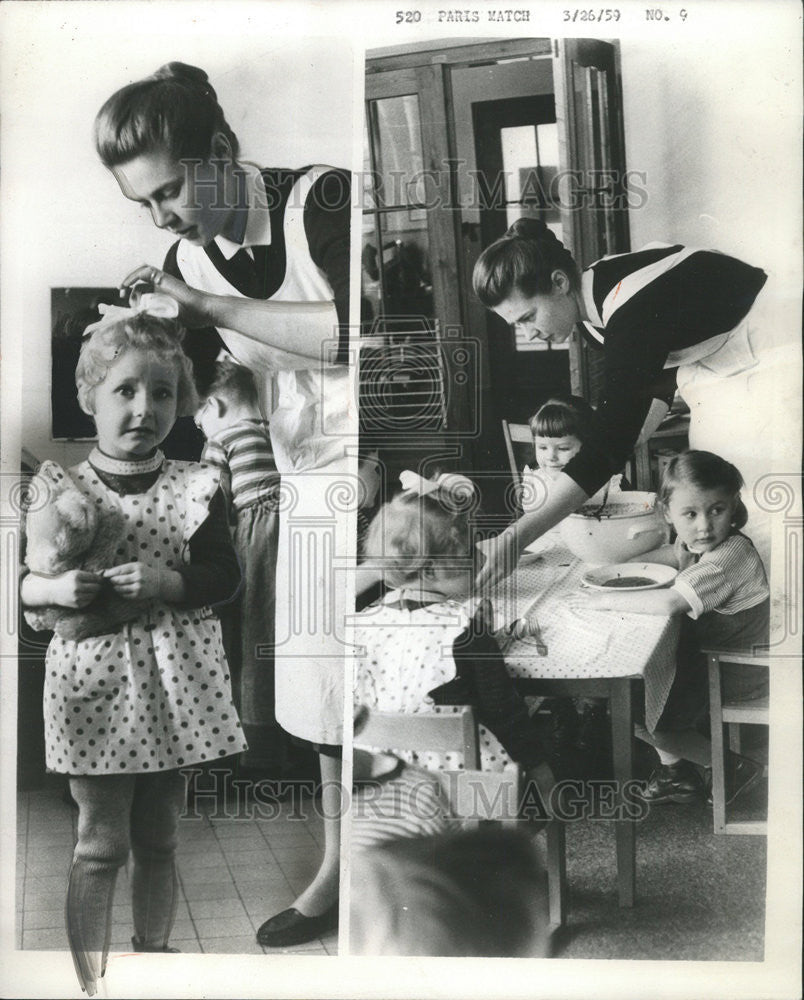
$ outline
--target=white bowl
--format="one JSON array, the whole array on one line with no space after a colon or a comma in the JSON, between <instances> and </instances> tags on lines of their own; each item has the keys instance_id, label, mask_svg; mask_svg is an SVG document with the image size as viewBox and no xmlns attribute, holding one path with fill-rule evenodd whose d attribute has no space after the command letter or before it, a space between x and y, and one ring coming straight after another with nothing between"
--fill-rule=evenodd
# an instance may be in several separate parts
<instances>
[{"instance_id":1,"label":"white bowl","mask_svg":"<svg viewBox=\"0 0 804 1000\"><path fill-rule=\"evenodd\" d=\"M564 543L575 556L590 565L601 565L625 562L662 545L668 539L668 527L662 515L655 507L656 494L647 492L629 491L616 496L601 512L599 504L589 503L580 511L570 515L561 523L561 535Z\"/></svg>"},{"instance_id":2,"label":"white bowl","mask_svg":"<svg viewBox=\"0 0 804 1000\"><path fill-rule=\"evenodd\" d=\"M676 569L666 565L651 563L630 562L593 568L582 575L582 583L588 587L601 590L636 591L658 589L669 585L678 573Z\"/></svg>"}]
</instances>

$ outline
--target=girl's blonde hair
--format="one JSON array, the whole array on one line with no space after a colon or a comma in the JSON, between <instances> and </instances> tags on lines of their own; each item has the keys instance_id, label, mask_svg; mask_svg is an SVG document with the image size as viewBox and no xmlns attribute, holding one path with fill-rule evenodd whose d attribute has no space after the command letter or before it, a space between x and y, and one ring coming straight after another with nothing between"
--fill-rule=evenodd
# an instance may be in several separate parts
<instances>
[{"instance_id":1,"label":"girl's blonde hair","mask_svg":"<svg viewBox=\"0 0 804 1000\"><path fill-rule=\"evenodd\" d=\"M193 378L192 363L182 349L183 330L176 320L141 313L99 326L86 338L81 347L75 375L79 403L85 414L94 415L94 390L105 379L109 371L125 352L132 349L147 352L163 363L173 365L177 372L177 416L193 415L199 406Z\"/></svg>"},{"instance_id":2,"label":"girl's blonde hair","mask_svg":"<svg viewBox=\"0 0 804 1000\"><path fill-rule=\"evenodd\" d=\"M467 503L466 495L461 496L444 487L426 495L408 491L399 494L381 507L368 528L364 548L365 558L382 561L385 571L386 582L394 587L402 587L415 581L425 568L439 561L453 566L456 559L472 559L474 549L470 518L474 503Z\"/></svg>"},{"instance_id":3,"label":"girl's blonde hair","mask_svg":"<svg viewBox=\"0 0 804 1000\"><path fill-rule=\"evenodd\" d=\"M424 838L399 838L363 851L356 857L352 887L352 944L356 954L450 957L545 957L547 949L547 898L545 873L533 841L520 831L482 829Z\"/></svg>"},{"instance_id":4,"label":"girl's blonde hair","mask_svg":"<svg viewBox=\"0 0 804 1000\"><path fill-rule=\"evenodd\" d=\"M672 458L665 470L659 493L659 499L666 512L675 488L680 485L689 484L705 490L722 489L737 497L732 523L734 528L739 529L747 524L748 516L747 510L739 494L745 484L741 475L735 466L719 456L707 451L689 450Z\"/></svg>"}]
</instances>

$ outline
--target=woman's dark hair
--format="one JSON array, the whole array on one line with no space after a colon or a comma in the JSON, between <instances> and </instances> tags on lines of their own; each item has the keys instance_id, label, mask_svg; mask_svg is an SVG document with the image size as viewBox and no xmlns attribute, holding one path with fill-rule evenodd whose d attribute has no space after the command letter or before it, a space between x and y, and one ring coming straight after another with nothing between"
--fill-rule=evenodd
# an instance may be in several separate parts
<instances>
[{"instance_id":1,"label":"woman's dark hair","mask_svg":"<svg viewBox=\"0 0 804 1000\"><path fill-rule=\"evenodd\" d=\"M526 296L550 293L552 286L552 273L557 269L567 273L572 288L578 288L580 281L579 270L571 254L541 220L520 217L504 235L485 249L476 262L472 279L475 293L484 306L491 309L505 299L515 290Z\"/></svg>"},{"instance_id":2,"label":"woman's dark hair","mask_svg":"<svg viewBox=\"0 0 804 1000\"><path fill-rule=\"evenodd\" d=\"M689 450L673 458L665 469L659 494L659 499L666 511L675 487L684 484L689 484L705 490L722 489L736 496L737 500L732 521L733 527L740 529L747 523L748 515L747 510L739 494L744 485L744 480L736 467L721 457L707 451Z\"/></svg>"},{"instance_id":3,"label":"woman's dark hair","mask_svg":"<svg viewBox=\"0 0 804 1000\"><path fill-rule=\"evenodd\" d=\"M239 144L218 103L216 93L202 69L179 62L171 62L161 67L151 76L126 86L116 92L105 103L95 119L95 143L99 156L106 167L111 168L158 148L164 149L176 160L186 158L205 159L210 156L213 136L220 132L228 139L234 158L239 154Z\"/></svg>"},{"instance_id":4,"label":"woman's dark hair","mask_svg":"<svg viewBox=\"0 0 804 1000\"><path fill-rule=\"evenodd\" d=\"M556 438L567 436L575 436L582 444L588 442L595 417L594 410L585 399L575 396L558 396L549 398L529 421L530 430L534 436Z\"/></svg>"}]
</instances>

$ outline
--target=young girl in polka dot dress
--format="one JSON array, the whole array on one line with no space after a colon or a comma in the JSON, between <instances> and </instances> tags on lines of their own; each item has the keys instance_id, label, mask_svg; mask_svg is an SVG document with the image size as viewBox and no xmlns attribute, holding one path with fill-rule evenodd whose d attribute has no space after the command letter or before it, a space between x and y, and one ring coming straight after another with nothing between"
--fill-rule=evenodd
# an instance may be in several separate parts
<instances>
[{"instance_id":1,"label":"young girl in polka dot dress","mask_svg":"<svg viewBox=\"0 0 804 1000\"><path fill-rule=\"evenodd\" d=\"M195 463L166 460L159 447L179 415L192 414L197 403L188 359L182 351L179 327L160 296L144 297L138 310L113 307L85 335L76 372L79 403L94 418L99 440L86 461L66 471L48 461L38 471L36 495L44 496L67 481L102 509L121 511L126 523L114 564L98 575L77 568L51 578L30 573L21 581L24 605L87 608L105 587L143 606L137 618L105 634L73 641L55 634L47 651L44 699L47 767L69 776L71 793L79 808L78 835L68 882L66 917L69 942L82 988L92 996L105 969L117 869L133 856L131 876L135 949L166 952L177 905L176 841L185 790L180 768L237 753L247 748L232 699L218 619L209 607L232 598L239 584L239 570L230 541L217 470Z\"/></svg>"},{"instance_id":2,"label":"young girl in polka dot dress","mask_svg":"<svg viewBox=\"0 0 804 1000\"><path fill-rule=\"evenodd\" d=\"M365 545L366 559L383 566L386 585L393 588L379 601L360 612L354 638L359 652L356 658L355 702L371 709L405 713L457 711L449 706L473 704L481 725L481 762L484 770L501 770L514 759L546 794L554 782L534 723L506 668L492 628L489 604L471 596L474 573L470 514L474 503L474 485L463 476L443 475L433 482L406 471L400 478L405 490L380 509L369 527ZM462 768L462 754L418 752L398 755L428 769Z\"/></svg>"}]
</instances>

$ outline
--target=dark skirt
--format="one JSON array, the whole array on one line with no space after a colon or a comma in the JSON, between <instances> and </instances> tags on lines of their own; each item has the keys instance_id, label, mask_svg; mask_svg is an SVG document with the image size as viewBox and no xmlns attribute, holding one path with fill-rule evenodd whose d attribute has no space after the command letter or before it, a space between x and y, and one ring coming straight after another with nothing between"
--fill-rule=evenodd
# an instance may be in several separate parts
<instances>
[{"instance_id":1,"label":"dark skirt","mask_svg":"<svg viewBox=\"0 0 804 1000\"><path fill-rule=\"evenodd\" d=\"M279 773L285 760L287 737L275 719L274 666L276 574L279 516L272 504L259 502L238 511L233 542L242 570L242 585L238 599L220 609L226 651L230 664L234 696L249 747L240 760L244 767Z\"/></svg>"},{"instance_id":2,"label":"dark skirt","mask_svg":"<svg viewBox=\"0 0 804 1000\"><path fill-rule=\"evenodd\" d=\"M751 608L729 615L713 612L704 613L698 620L684 619L680 633L675 679L656 730L663 731L708 726L708 671L706 658L700 651L708 648L750 651L768 645L770 602L768 598ZM768 693L768 672L766 668L733 663L724 675L723 696L730 701L750 700L765 697Z\"/></svg>"}]
</instances>

